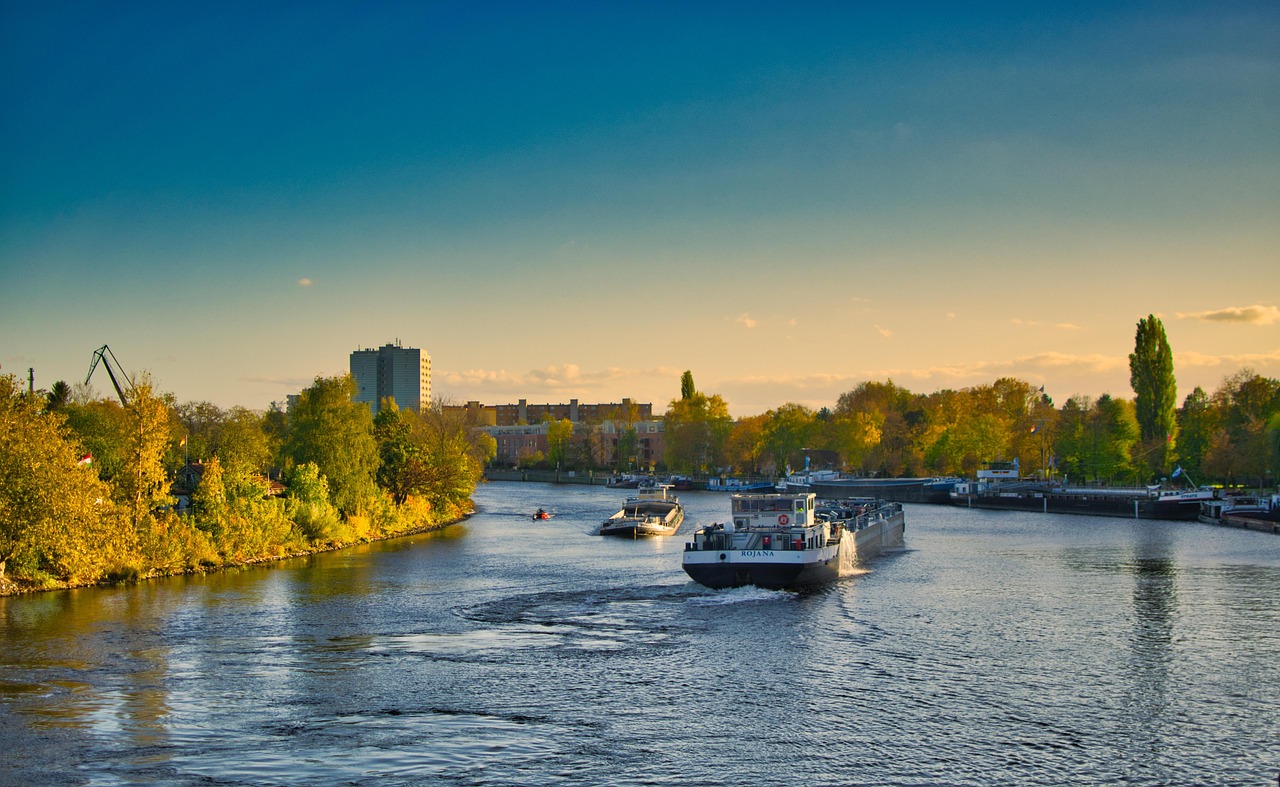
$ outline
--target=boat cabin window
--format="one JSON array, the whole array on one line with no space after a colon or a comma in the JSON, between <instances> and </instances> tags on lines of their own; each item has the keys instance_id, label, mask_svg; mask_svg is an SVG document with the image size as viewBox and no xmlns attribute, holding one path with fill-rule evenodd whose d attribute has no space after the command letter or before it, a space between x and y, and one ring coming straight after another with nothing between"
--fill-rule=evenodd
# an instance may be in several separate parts
<instances>
[{"instance_id":1,"label":"boat cabin window","mask_svg":"<svg viewBox=\"0 0 1280 787\"><path fill-rule=\"evenodd\" d=\"M813 510L814 502L812 498L801 497L797 498L787 497L764 497L760 498L741 498L733 500L733 512L738 513L801 512Z\"/></svg>"}]
</instances>

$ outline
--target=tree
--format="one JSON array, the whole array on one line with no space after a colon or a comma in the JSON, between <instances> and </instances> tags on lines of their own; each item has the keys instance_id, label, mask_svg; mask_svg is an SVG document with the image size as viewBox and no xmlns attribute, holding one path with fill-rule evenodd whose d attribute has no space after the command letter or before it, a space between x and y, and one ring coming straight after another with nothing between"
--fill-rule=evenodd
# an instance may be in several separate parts
<instances>
[{"instance_id":1,"label":"tree","mask_svg":"<svg viewBox=\"0 0 1280 787\"><path fill-rule=\"evenodd\" d=\"M620 471L630 469L632 459L636 456L639 445L638 432L633 424L628 424L619 432L613 460L615 469Z\"/></svg>"},{"instance_id":2,"label":"tree","mask_svg":"<svg viewBox=\"0 0 1280 787\"><path fill-rule=\"evenodd\" d=\"M126 410L130 424L128 438L130 444L121 471L115 479L116 499L121 505L131 509L134 529L143 528L150 513L159 508L171 505L174 499L169 495L170 479L164 460L171 444L171 434L168 403L154 392L152 380L145 373L134 380L133 392Z\"/></svg>"},{"instance_id":3,"label":"tree","mask_svg":"<svg viewBox=\"0 0 1280 787\"><path fill-rule=\"evenodd\" d=\"M558 421L548 418L547 429L548 459L559 469L566 459L566 450L574 432L574 425L569 419L565 418Z\"/></svg>"},{"instance_id":4,"label":"tree","mask_svg":"<svg viewBox=\"0 0 1280 787\"><path fill-rule=\"evenodd\" d=\"M1151 466L1156 471L1167 466L1176 433L1177 388L1174 373L1172 353L1161 321L1152 314L1137 323L1134 352L1129 356L1132 389L1135 393L1135 407L1140 439L1143 444L1143 452Z\"/></svg>"},{"instance_id":5,"label":"tree","mask_svg":"<svg viewBox=\"0 0 1280 787\"><path fill-rule=\"evenodd\" d=\"M1208 394L1197 385L1185 399L1178 413L1178 463L1191 478L1199 480L1202 476L1203 463L1215 426L1215 415Z\"/></svg>"},{"instance_id":6,"label":"tree","mask_svg":"<svg viewBox=\"0 0 1280 787\"><path fill-rule=\"evenodd\" d=\"M1250 369L1243 370L1226 378L1211 399L1218 416L1218 426L1205 457L1206 469L1212 474L1228 482L1251 480L1264 487L1267 477L1274 471L1270 423L1280 412L1280 381L1260 376Z\"/></svg>"},{"instance_id":7,"label":"tree","mask_svg":"<svg viewBox=\"0 0 1280 787\"><path fill-rule=\"evenodd\" d=\"M212 403L205 401L183 402L175 406L174 410L181 424L181 434L187 437L186 454L193 461L203 461L211 457L218 432L223 422L225 416L221 409Z\"/></svg>"},{"instance_id":8,"label":"tree","mask_svg":"<svg viewBox=\"0 0 1280 787\"><path fill-rule=\"evenodd\" d=\"M761 463L765 452L764 441L764 426L767 416L761 415L736 420L726 442L726 458L731 466L739 472L758 474L761 470Z\"/></svg>"},{"instance_id":9,"label":"tree","mask_svg":"<svg viewBox=\"0 0 1280 787\"><path fill-rule=\"evenodd\" d=\"M211 453L219 458L227 478L228 489L234 490L251 485L255 490L261 487L272 453L270 438L264 430L262 415L242 407L234 407L225 413L212 438Z\"/></svg>"},{"instance_id":10,"label":"tree","mask_svg":"<svg viewBox=\"0 0 1280 787\"><path fill-rule=\"evenodd\" d=\"M708 396L696 391L690 399L680 399L671 401L665 420L665 459L669 467L680 472L704 472L711 466L721 466L724 443L733 425L727 405L719 395Z\"/></svg>"},{"instance_id":11,"label":"tree","mask_svg":"<svg viewBox=\"0 0 1280 787\"><path fill-rule=\"evenodd\" d=\"M808 408L794 403L788 403L776 409L768 411L765 416L762 439L766 454L772 456L776 468L781 469L794 463L798 466L802 459L802 449L810 446L815 428L815 413Z\"/></svg>"},{"instance_id":12,"label":"tree","mask_svg":"<svg viewBox=\"0 0 1280 787\"><path fill-rule=\"evenodd\" d=\"M1094 480L1111 482L1119 480L1132 480L1134 473L1131 458L1133 447L1137 443L1138 433L1134 407L1130 402L1103 394L1094 404L1093 410L1087 418L1086 425L1089 454L1088 467Z\"/></svg>"},{"instance_id":13,"label":"tree","mask_svg":"<svg viewBox=\"0 0 1280 787\"><path fill-rule=\"evenodd\" d=\"M70 386L64 381L60 380L54 383L47 395L47 407L51 410L59 410L65 407L71 400L72 392Z\"/></svg>"},{"instance_id":14,"label":"tree","mask_svg":"<svg viewBox=\"0 0 1280 787\"><path fill-rule=\"evenodd\" d=\"M697 392L691 371L687 370L682 374L681 381L681 400L690 400Z\"/></svg>"},{"instance_id":15,"label":"tree","mask_svg":"<svg viewBox=\"0 0 1280 787\"><path fill-rule=\"evenodd\" d=\"M376 494L375 476L379 463L378 446L373 436L372 413L367 404L352 401L357 389L349 374L330 378L316 377L312 386L303 391L289 411L289 432L283 453L295 464L314 463L327 481L336 507L347 516L363 511Z\"/></svg>"},{"instance_id":16,"label":"tree","mask_svg":"<svg viewBox=\"0 0 1280 787\"><path fill-rule=\"evenodd\" d=\"M101 578L118 544L112 534L115 519L108 485L101 481L88 465L79 462L83 450L59 413L40 413L41 402L22 394L21 386L13 375L0 375L0 579L4 578L7 564L16 559L33 573L47 572L61 579L91 581Z\"/></svg>"},{"instance_id":17,"label":"tree","mask_svg":"<svg viewBox=\"0 0 1280 787\"><path fill-rule=\"evenodd\" d=\"M463 414L445 408L442 402L436 401L417 418L413 431L413 439L422 449L424 462L428 475L422 494L442 518L462 513L469 504L470 496L483 475L483 469L496 453L496 443L488 433L472 430L467 424Z\"/></svg>"},{"instance_id":18,"label":"tree","mask_svg":"<svg viewBox=\"0 0 1280 787\"><path fill-rule=\"evenodd\" d=\"M378 447L381 463L376 475L378 485L389 492L397 505L403 505L409 496L425 490L432 476L425 462L423 450L413 442L411 434L411 411L401 411L392 398L385 398L374 421L374 434Z\"/></svg>"},{"instance_id":19,"label":"tree","mask_svg":"<svg viewBox=\"0 0 1280 787\"><path fill-rule=\"evenodd\" d=\"M111 482L123 472L131 441L130 436L133 430L128 413L118 402L111 400L97 400L85 402L74 402L60 411L66 416L68 425L75 433L80 443L92 458L92 466L101 479Z\"/></svg>"}]
</instances>

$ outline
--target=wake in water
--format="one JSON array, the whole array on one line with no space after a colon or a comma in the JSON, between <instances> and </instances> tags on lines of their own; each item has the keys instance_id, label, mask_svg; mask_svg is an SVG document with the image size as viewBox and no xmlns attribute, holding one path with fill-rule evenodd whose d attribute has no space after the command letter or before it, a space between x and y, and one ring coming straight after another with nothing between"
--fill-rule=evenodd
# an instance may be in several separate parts
<instances>
[{"instance_id":1,"label":"wake in water","mask_svg":"<svg viewBox=\"0 0 1280 787\"><path fill-rule=\"evenodd\" d=\"M703 595L691 596L688 601L692 606L714 606L769 601L792 600L798 597L795 593L784 590L773 590L751 586L740 587L713 591L709 590Z\"/></svg>"}]
</instances>

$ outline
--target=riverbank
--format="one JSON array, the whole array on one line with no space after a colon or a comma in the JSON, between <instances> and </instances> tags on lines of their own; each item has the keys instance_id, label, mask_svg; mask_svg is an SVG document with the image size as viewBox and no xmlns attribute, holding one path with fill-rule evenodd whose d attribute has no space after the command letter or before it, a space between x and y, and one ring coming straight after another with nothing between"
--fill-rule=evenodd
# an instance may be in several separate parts
<instances>
[{"instance_id":1,"label":"riverbank","mask_svg":"<svg viewBox=\"0 0 1280 787\"><path fill-rule=\"evenodd\" d=\"M170 570L154 570L142 575L109 578L90 582L68 582L50 579L42 581L28 580L15 580L7 576L0 577L0 598L79 588L124 586L159 578L178 576L216 574L221 572L274 563L295 558L336 551L357 545L384 541L441 530L469 519L474 513L474 505L471 511L445 522L421 525L399 532L319 545L304 550L295 550L214 565L191 566Z\"/></svg>"}]
</instances>

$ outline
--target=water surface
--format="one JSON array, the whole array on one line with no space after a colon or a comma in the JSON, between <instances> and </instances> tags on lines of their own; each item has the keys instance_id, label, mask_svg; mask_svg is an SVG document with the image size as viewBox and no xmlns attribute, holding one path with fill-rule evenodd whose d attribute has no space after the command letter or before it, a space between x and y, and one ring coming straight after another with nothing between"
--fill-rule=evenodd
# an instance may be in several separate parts
<instances>
[{"instance_id":1,"label":"water surface","mask_svg":"<svg viewBox=\"0 0 1280 787\"><path fill-rule=\"evenodd\" d=\"M7 743L0 784L703 784L708 785L1275 784L1280 768L1280 537L1198 524L907 506L906 548L875 560L868 572L806 594L743 589L713 591L691 583L679 567L685 532L727 515L726 495L683 492L689 514L680 537L639 541L602 539L591 531L623 502L621 490L496 482L477 491L478 515L445 531L233 572L0 600L0 739ZM546 523L529 519L538 506L556 514Z\"/></svg>"}]
</instances>

